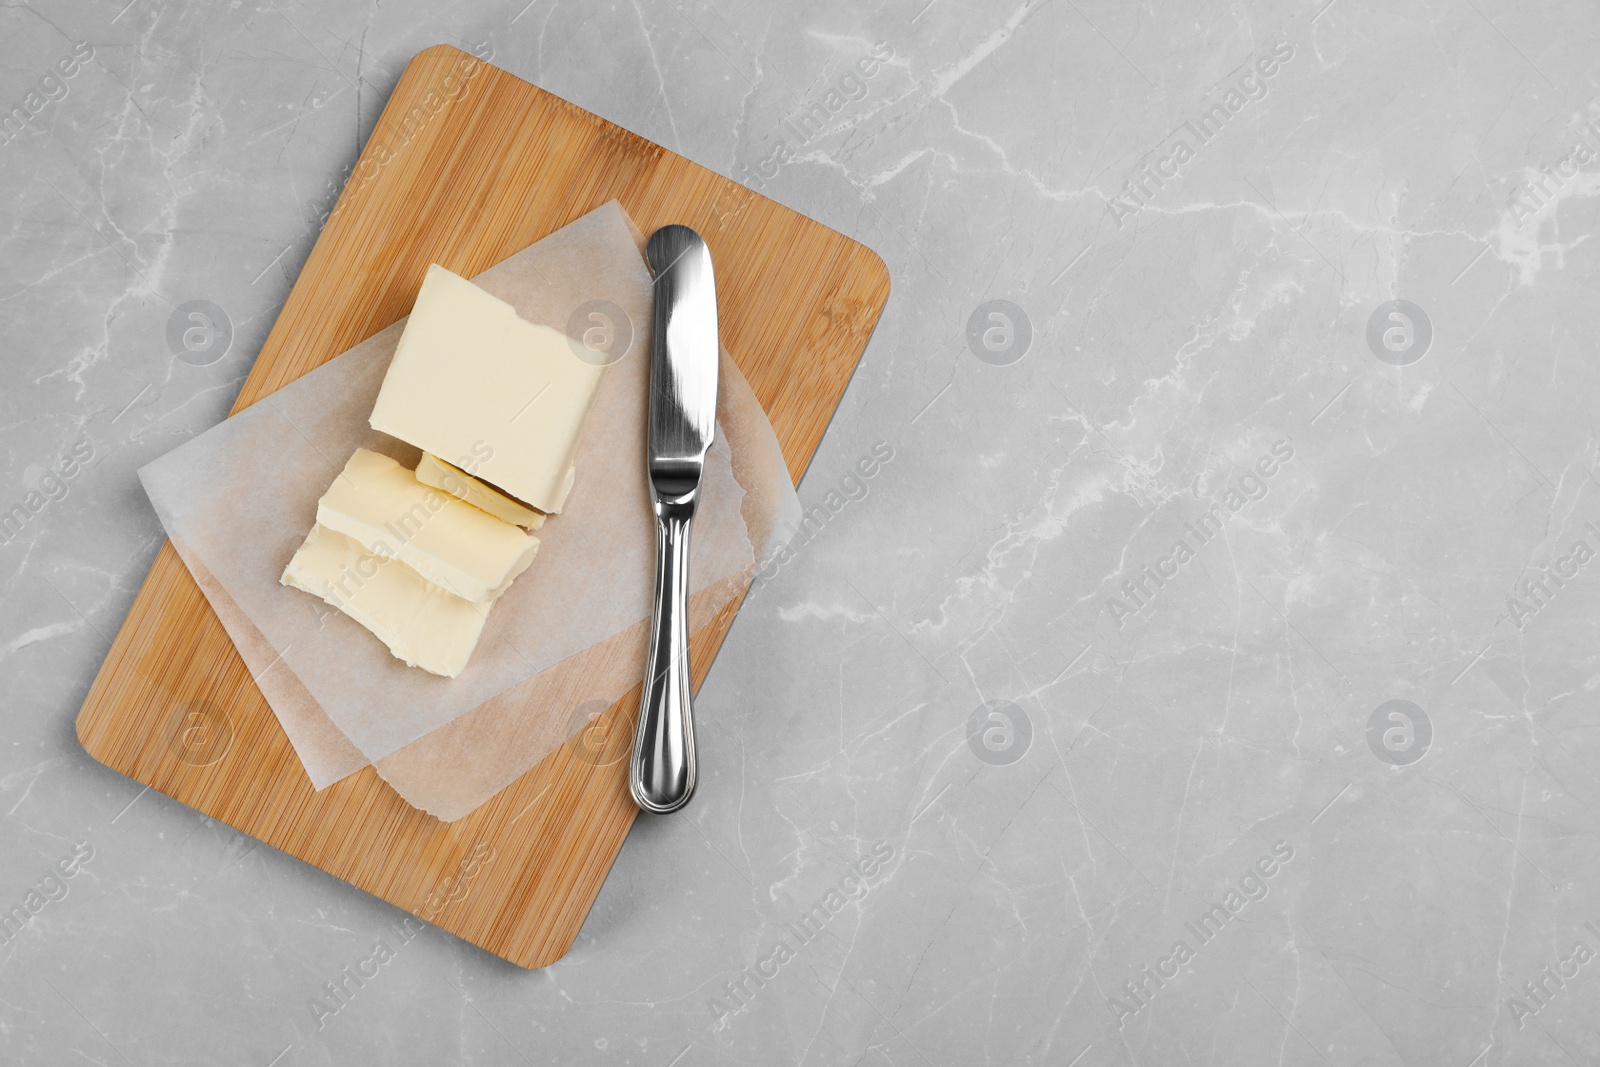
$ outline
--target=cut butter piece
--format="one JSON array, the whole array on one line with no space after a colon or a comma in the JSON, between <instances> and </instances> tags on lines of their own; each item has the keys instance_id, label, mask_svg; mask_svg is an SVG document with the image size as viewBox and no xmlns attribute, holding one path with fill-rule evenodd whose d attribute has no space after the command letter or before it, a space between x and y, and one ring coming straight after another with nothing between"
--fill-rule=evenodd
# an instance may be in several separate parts
<instances>
[{"instance_id":1,"label":"cut butter piece","mask_svg":"<svg viewBox=\"0 0 1600 1067\"><path fill-rule=\"evenodd\" d=\"M479 603L492 602L530 565L539 545L538 540L513 525L420 483L413 474L388 457L359 448L319 501L316 522L358 542L368 553L405 562L423 578L464 599Z\"/></svg>"},{"instance_id":2,"label":"cut butter piece","mask_svg":"<svg viewBox=\"0 0 1600 1067\"><path fill-rule=\"evenodd\" d=\"M522 320L512 306L442 267L429 267L369 421L372 427L436 456L483 456L472 473L519 500L547 513L559 513L572 483L571 474L582 428L595 399L605 368L581 358L564 332Z\"/></svg>"},{"instance_id":3,"label":"cut butter piece","mask_svg":"<svg viewBox=\"0 0 1600 1067\"><path fill-rule=\"evenodd\" d=\"M424 452L415 473L416 479L424 485L439 489L504 521L532 530L538 530L545 522L546 515L527 507L490 485L477 479L458 467Z\"/></svg>"},{"instance_id":4,"label":"cut butter piece","mask_svg":"<svg viewBox=\"0 0 1600 1067\"><path fill-rule=\"evenodd\" d=\"M316 524L283 573L281 583L319 597L383 640L395 657L435 674L453 678L463 671L480 637L491 605L472 603L431 584L404 563L370 554L356 540Z\"/></svg>"}]
</instances>

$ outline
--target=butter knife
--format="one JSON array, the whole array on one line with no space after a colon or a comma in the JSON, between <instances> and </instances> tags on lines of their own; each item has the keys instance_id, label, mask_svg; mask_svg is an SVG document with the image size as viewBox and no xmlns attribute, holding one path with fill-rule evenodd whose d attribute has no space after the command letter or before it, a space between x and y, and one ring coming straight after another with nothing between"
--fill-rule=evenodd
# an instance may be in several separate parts
<instances>
[{"instance_id":1,"label":"butter knife","mask_svg":"<svg viewBox=\"0 0 1600 1067\"><path fill-rule=\"evenodd\" d=\"M648 241L646 258L655 279L647 447L648 478L657 522L655 601L643 692L630 767L630 792L640 808L655 813L672 813L687 804L697 783L688 649L687 610L689 537L707 452L713 440L717 397L719 348L715 284L710 253L701 236L685 226L670 225L657 230Z\"/></svg>"}]
</instances>

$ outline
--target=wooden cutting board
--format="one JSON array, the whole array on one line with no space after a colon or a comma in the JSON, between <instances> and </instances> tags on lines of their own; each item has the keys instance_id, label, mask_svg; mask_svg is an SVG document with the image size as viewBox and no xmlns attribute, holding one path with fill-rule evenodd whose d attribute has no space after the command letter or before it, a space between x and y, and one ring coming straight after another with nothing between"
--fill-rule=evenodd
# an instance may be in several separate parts
<instances>
[{"instance_id":1,"label":"wooden cutting board","mask_svg":"<svg viewBox=\"0 0 1600 1067\"><path fill-rule=\"evenodd\" d=\"M769 415L796 481L813 455L886 301L890 281L880 257L852 240L455 48L440 45L411 60L253 367L233 410L244 408L406 315L430 262L470 277L615 197L646 233L669 222L691 225L707 239L717 267L722 338ZM162 548L90 692L77 722L78 738L96 760L526 968L548 966L570 948L637 812L626 787L627 758L638 689L606 713L608 741L600 759L568 743L468 817L446 824L408 805L369 768L315 793L289 742L196 583L169 543ZM692 642L696 686L703 679L743 597L739 597Z\"/></svg>"}]
</instances>

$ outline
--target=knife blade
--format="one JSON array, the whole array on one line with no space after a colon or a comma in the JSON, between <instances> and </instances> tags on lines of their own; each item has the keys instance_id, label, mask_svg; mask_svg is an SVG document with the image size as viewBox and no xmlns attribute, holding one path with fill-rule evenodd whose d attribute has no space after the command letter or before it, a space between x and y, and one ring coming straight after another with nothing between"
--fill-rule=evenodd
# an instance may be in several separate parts
<instances>
[{"instance_id":1,"label":"knife blade","mask_svg":"<svg viewBox=\"0 0 1600 1067\"><path fill-rule=\"evenodd\" d=\"M688 226L670 225L657 230L648 241L646 257L654 277L654 303L648 412L647 470L656 523L657 560L654 609L644 684L630 769L630 791L641 808L658 814L676 811L689 801L696 785L696 768L687 629L688 561L689 535L707 452L714 436L718 380L719 343L714 273L710 253L703 239Z\"/></svg>"}]
</instances>

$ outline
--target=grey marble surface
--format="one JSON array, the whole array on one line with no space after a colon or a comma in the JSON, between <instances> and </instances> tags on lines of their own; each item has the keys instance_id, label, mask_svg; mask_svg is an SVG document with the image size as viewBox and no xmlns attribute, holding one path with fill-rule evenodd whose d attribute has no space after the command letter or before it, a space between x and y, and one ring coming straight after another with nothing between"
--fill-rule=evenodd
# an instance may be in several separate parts
<instances>
[{"instance_id":1,"label":"grey marble surface","mask_svg":"<svg viewBox=\"0 0 1600 1067\"><path fill-rule=\"evenodd\" d=\"M0 1061L9 1064L922 1064L1600 1064L1600 750L1596 609L1600 518L1595 212L1600 185L1600 16L1586 3L1233 3L917 0L889 5L704 2L381 4L49 0L0 8L0 106L21 108L0 145L1 508L23 507L0 548L0 906L32 913L0 946ZM432 928L404 938L397 910L99 766L75 742L73 717L163 537L133 471L223 417L406 59L439 41L454 43L864 241L885 256L895 280L889 307L800 491L827 521L746 605L699 700L704 783L689 812L637 824L569 957L527 973ZM323 990L382 940L393 956L334 1013ZM221 309L231 338L168 337L197 299ZM893 453L870 480L848 478L873 448Z\"/></svg>"}]
</instances>

